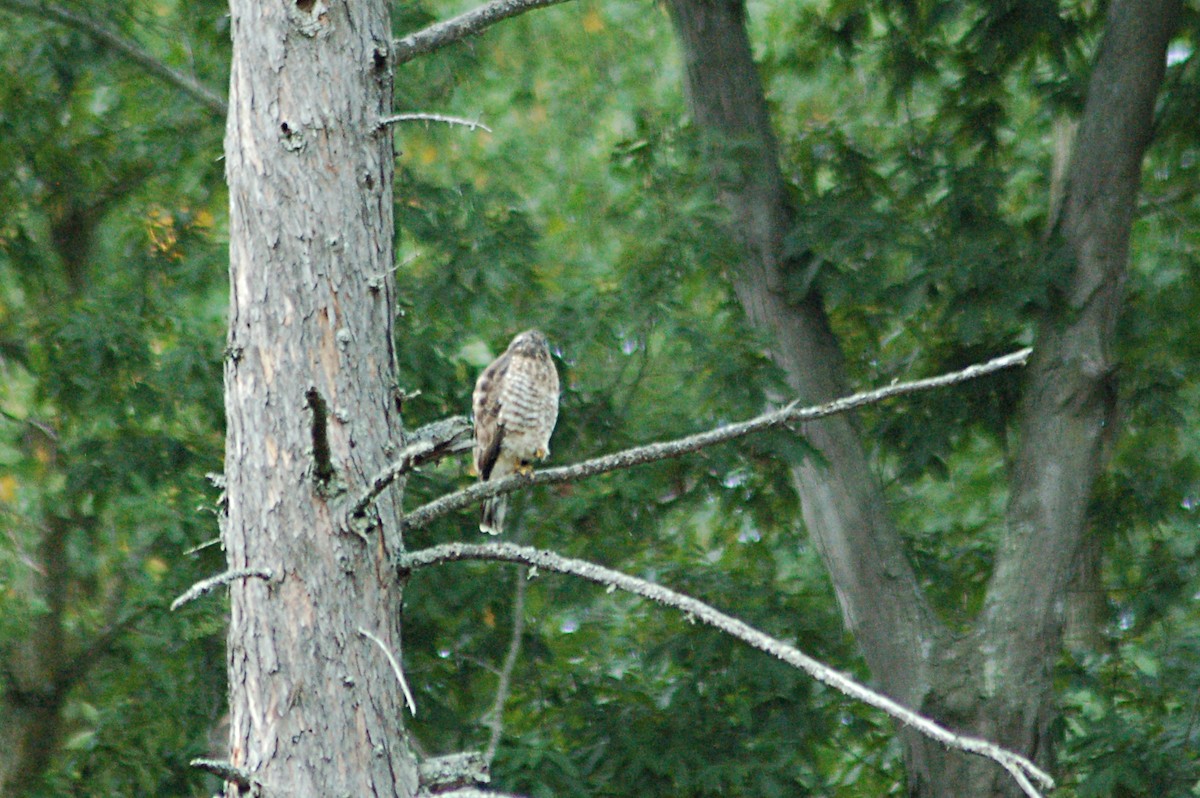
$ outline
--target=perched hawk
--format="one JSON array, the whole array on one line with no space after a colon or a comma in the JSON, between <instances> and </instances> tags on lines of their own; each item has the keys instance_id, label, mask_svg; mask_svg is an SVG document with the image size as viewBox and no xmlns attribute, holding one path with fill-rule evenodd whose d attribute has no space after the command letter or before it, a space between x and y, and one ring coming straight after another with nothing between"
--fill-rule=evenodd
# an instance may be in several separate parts
<instances>
[{"instance_id":1,"label":"perched hawk","mask_svg":"<svg viewBox=\"0 0 1200 798\"><path fill-rule=\"evenodd\" d=\"M559 396L559 381L546 338L539 330L528 330L516 336L503 354L485 369L476 383L473 395L473 406L475 437L474 464L481 481L503 478L516 472L525 473L532 471L532 461L543 459L549 455L549 441L557 420ZM497 496L484 501L480 530L490 534L501 534L508 496Z\"/></svg>"}]
</instances>

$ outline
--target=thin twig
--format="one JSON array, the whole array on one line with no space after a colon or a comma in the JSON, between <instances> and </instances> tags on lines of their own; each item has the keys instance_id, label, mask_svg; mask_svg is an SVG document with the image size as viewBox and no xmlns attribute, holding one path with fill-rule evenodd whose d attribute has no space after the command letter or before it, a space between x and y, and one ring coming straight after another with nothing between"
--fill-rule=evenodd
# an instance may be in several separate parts
<instances>
[{"instance_id":1,"label":"thin twig","mask_svg":"<svg viewBox=\"0 0 1200 798\"><path fill-rule=\"evenodd\" d=\"M135 42L129 40L94 19L57 4L35 0L0 0L0 7L50 20L86 33L97 41L145 69L149 73L180 89L221 117L227 113L227 104L220 95L191 76L169 66L157 59Z\"/></svg>"},{"instance_id":2,"label":"thin twig","mask_svg":"<svg viewBox=\"0 0 1200 798\"><path fill-rule=\"evenodd\" d=\"M414 699L400 665L386 644L378 637L359 626L357 630L359 634L373 641L383 652L387 658L401 687L403 695L412 715L416 716L416 707Z\"/></svg>"},{"instance_id":3,"label":"thin twig","mask_svg":"<svg viewBox=\"0 0 1200 798\"><path fill-rule=\"evenodd\" d=\"M481 129L489 133L493 132L491 128L480 122L457 117L434 113L404 113L380 119L381 126L410 121L427 121L467 127L472 130Z\"/></svg>"},{"instance_id":4,"label":"thin twig","mask_svg":"<svg viewBox=\"0 0 1200 798\"><path fill-rule=\"evenodd\" d=\"M58 441L59 437L57 431L46 422L42 422L30 417L22 417L5 410L0 409L0 418L4 418L11 422L26 426L39 431L50 441ZM3 0L0 0L0 5L3 5Z\"/></svg>"},{"instance_id":5,"label":"thin twig","mask_svg":"<svg viewBox=\"0 0 1200 798\"><path fill-rule=\"evenodd\" d=\"M243 578L255 577L269 580L273 578L273 572L266 568L248 568L246 569L233 569L196 583L171 603L170 610L174 611L185 604L206 594L218 587Z\"/></svg>"},{"instance_id":6,"label":"thin twig","mask_svg":"<svg viewBox=\"0 0 1200 798\"><path fill-rule=\"evenodd\" d=\"M188 549L184 550L183 555L192 555L211 547L215 545L219 545L223 542L219 536L206 541Z\"/></svg>"},{"instance_id":7,"label":"thin twig","mask_svg":"<svg viewBox=\"0 0 1200 798\"><path fill-rule=\"evenodd\" d=\"M1048 789L1054 786L1053 779L1027 758L982 739L955 734L937 723L862 685L838 671L806 655L796 648L772 637L698 600L645 580L582 560L567 558L552 552L508 543L477 544L451 543L407 553L400 557L399 567L406 571L441 563L465 560L488 560L519 563L547 570L576 576L595 583L627 591L686 613L689 618L699 620L807 673L814 678L855 699L881 710L897 720L946 745L994 760L1015 776L1018 772L1027 778L1016 778L1029 798L1042 798L1027 777L1032 777Z\"/></svg>"},{"instance_id":8,"label":"thin twig","mask_svg":"<svg viewBox=\"0 0 1200 798\"><path fill-rule=\"evenodd\" d=\"M524 615L525 596L528 579L527 569L519 568L516 574L516 584L512 611L513 615L511 636L507 653L500 672L493 705L485 716L484 722L491 730L489 742L484 754L484 760L489 769L494 759L504 728L503 713L511 685L511 679L520 651L525 622Z\"/></svg>"},{"instance_id":9,"label":"thin twig","mask_svg":"<svg viewBox=\"0 0 1200 798\"><path fill-rule=\"evenodd\" d=\"M538 8L558 4L566 0L494 0L451 19L433 24L426 28L403 37L396 41L393 63L399 66L417 57L479 33L501 20Z\"/></svg>"},{"instance_id":10,"label":"thin twig","mask_svg":"<svg viewBox=\"0 0 1200 798\"><path fill-rule=\"evenodd\" d=\"M538 471L528 475L516 475L499 480L478 483L462 490L441 497L406 514L403 523L406 529L423 527L438 517L474 504L490 497L511 492L525 486L570 482L599 474L678 456L768 429L807 422L842 413L894 397L953 385L1026 363L1033 349L1027 348L962 370L929 378L895 384L837 399L812 407L799 407L798 401L748 420L674 440L639 446L572 465Z\"/></svg>"}]
</instances>

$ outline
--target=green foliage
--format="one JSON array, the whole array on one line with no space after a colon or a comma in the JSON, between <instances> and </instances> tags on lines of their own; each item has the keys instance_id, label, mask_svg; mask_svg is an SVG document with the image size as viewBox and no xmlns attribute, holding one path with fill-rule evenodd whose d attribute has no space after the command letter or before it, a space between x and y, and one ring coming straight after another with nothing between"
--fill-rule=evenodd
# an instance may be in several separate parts
<instances>
[{"instance_id":1,"label":"green foliage","mask_svg":"<svg viewBox=\"0 0 1200 798\"><path fill-rule=\"evenodd\" d=\"M171 616L165 606L195 580L222 567L219 550L186 557L185 550L216 535L212 490L203 474L220 470L222 439L220 372L224 280L220 220L225 202L219 172L220 120L80 33L31 18L11 17L0 34L6 78L0 80L0 124L6 145L0 153L0 201L9 211L0 225L0 512L5 533L0 546L0 641L5 725L12 730L22 722L20 691L40 692L59 718L51 736L33 744L52 753L47 768L10 787L32 795L199 794L203 780L185 762L201 752L223 706L223 627L219 605ZM226 67L215 4L206 13L160 4L124 9L105 21L170 63L188 56L201 77L218 79ZM190 54L179 48L186 34Z\"/></svg>"},{"instance_id":2,"label":"green foliage","mask_svg":"<svg viewBox=\"0 0 1200 798\"><path fill-rule=\"evenodd\" d=\"M484 120L496 133L401 128L406 199L397 215L409 263L398 275L407 304L399 339L414 351L402 370L405 387L420 387L408 421L465 411L473 378L515 331L543 325L558 346L565 387L554 464L751 415L782 390L760 340L748 331L721 276L735 259L684 116L679 71L665 18L630 3L562 8L522 18L397 76L405 103ZM789 246L811 262L791 290L821 289L857 380L866 385L958 368L1029 342L1035 319L1062 293L1066 266L1045 243L1067 119L1080 108L1103 14L1084 3L755 4L750 22L798 212ZM554 576L529 587L526 631L496 768L499 785L529 795L886 794L904 790L888 724L789 675L778 687L773 663L656 610ZM817 557L805 544L785 464L808 453L776 435L673 462L517 497L515 536L670 583L787 637L788 623L804 623L800 647L846 668L861 668L844 639ZM1150 205L1137 231L1123 344L1121 396L1127 412L1115 468L1096 499L1095 526L1107 539L1105 582L1113 591L1113 645L1132 645L1117 563L1138 562L1138 617L1147 629L1188 601L1196 579L1195 559L1145 542L1194 535L1194 524L1170 509L1194 494L1197 447L1177 433L1195 418L1182 387L1190 384L1196 298L1184 276L1195 255L1195 126L1171 127L1146 188L1180 218L1170 221ZM870 409L861 415L923 586L945 621L963 629L978 613L1003 523L1010 428L1022 386L1014 372ZM410 588L408 665L423 691L416 735L437 750L485 743L484 716L507 644L513 588L494 568L457 566L417 575ZM1079 694L1066 687L1063 767L1072 790L1095 795L1104 766L1136 778L1138 757L1152 755L1167 775L1142 775L1144 784L1184 784L1195 765L1195 731L1166 707L1200 681L1180 670L1179 693L1128 691L1107 725L1082 719ZM1183 120L1195 82L1193 57L1173 67L1162 118ZM468 481L463 469L449 464L409 483L411 505ZM468 515L419 534L413 545L474 535ZM1112 674L1137 681L1137 661L1125 654L1105 661ZM1194 619L1175 622L1190 642L1200 633ZM1161 634L1136 644L1161 658ZM769 707L778 707L787 734L777 735ZM1100 686L1097 700L1115 708L1116 694Z\"/></svg>"},{"instance_id":3,"label":"green foliage","mask_svg":"<svg viewBox=\"0 0 1200 798\"><path fill-rule=\"evenodd\" d=\"M1151 635L1138 635L1122 645L1114 655L1085 660L1068 669L1064 693L1067 715L1063 761L1071 775L1071 787L1080 798L1096 798L1100 796L1195 795L1200 791L1200 764L1195 755L1197 705L1195 687L1200 676L1196 664L1199 651L1191 623L1161 623Z\"/></svg>"},{"instance_id":4,"label":"green foliage","mask_svg":"<svg viewBox=\"0 0 1200 798\"><path fill-rule=\"evenodd\" d=\"M223 568L217 548L182 552L217 535L204 473L221 469L220 353L225 299L221 124L201 107L79 32L7 11L0 33L0 207L0 519L0 660L10 697L13 662L40 642L31 629L58 628L65 654L88 661L63 698L58 748L31 794L203 795L206 785L185 763L203 752L223 710L223 610L213 599L171 615L162 608L193 581ZM466 411L475 376L518 330L538 325L551 336L565 388L552 465L748 418L787 392L723 278L737 258L687 114L665 9L617 0L542 9L398 69L396 107L481 119L494 133L408 123L397 128L398 364L407 427ZM953 369L1029 342L1033 323L1063 289L1065 266L1045 243L1070 119L1080 108L1104 10L1091 3L827 0L795 3L752 3L749 20L798 217L787 245L805 262L786 291L821 290L857 385ZM1104 543L1104 650L1067 657L1060 672L1063 795L1196 795L1197 772L1196 463L1197 255L1195 11L1190 11L1160 103L1158 139L1147 166L1121 330L1120 434L1089 519ZM791 670L667 611L563 577L539 574L527 585L524 631L495 769L497 787L533 796L886 795L905 791L891 724ZM798 436L779 432L594 480L516 494L510 537L640 574L706 600L844 670L866 677L802 524L787 465L811 454ZM976 619L1004 521L1009 435L1022 384L1015 372L866 410L859 418L923 587L946 622L961 629ZM406 589L404 662L420 708L413 733L429 754L486 745L486 718L510 638L516 574L506 567L466 564L419 572ZM223 5L165 2L110 9L108 22L167 63L223 87L228 53ZM421 471L407 482L408 507L471 482L463 458ZM441 0L394 9L398 35L463 10ZM476 535L471 513L411 533L410 548Z\"/></svg>"}]
</instances>

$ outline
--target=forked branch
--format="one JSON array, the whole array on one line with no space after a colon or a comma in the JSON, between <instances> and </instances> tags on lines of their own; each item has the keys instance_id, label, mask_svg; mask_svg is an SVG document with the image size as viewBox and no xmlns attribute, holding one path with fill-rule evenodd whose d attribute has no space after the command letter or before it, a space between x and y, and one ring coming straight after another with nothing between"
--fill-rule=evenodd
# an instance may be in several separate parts
<instances>
[{"instance_id":1,"label":"forked branch","mask_svg":"<svg viewBox=\"0 0 1200 798\"><path fill-rule=\"evenodd\" d=\"M499 480L480 483L441 497L414 510L404 517L404 528L409 529L423 527L436 518L479 502L489 497L510 492L524 486L571 482L599 474L678 456L771 428L794 425L838 414L895 397L953 385L1025 363L1033 349L1028 348L957 371L930 378L894 384L810 407L798 407L798 401L748 420L671 441L648 444L592 459L574 465L538 471L528 476L518 475Z\"/></svg>"},{"instance_id":2,"label":"forked branch","mask_svg":"<svg viewBox=\"0 0 1200 798\"><path fill-rule=\"evenodd\" d=\"M366 511L380 494L401 476L427 463L433 462L450 454L466 451L471 448L473 439L470 423L465 416L456 416L437 421L420 428L410 435L406 446L389 465L373 477L368 485L358 494L344 511L340 525L343 531L357 531L361 536L367 526Z\"/></svg>"},{"instance_id":3,"label":"forked branch","mask_svg":"<svg viewBox=\"0 0 1200 798\"><path fill-rule=\"evenodd\" d=\"M862 685L838 671L808 656L796 648L772 637L698 600L657 584L586 561L564 557L553 552L507 543L477 544L453 543L440 545L402 555L398 566L405 572L436 564L466 560L486 560L519 563L549 571L573 575L598 584L621 589L686 613L689 618L701 621L807 673L814 678L848 696L881 710L895 719L948 746L994 760L1010 773L1030 798L1041 798L1031 779L1050 789L1054 786L1053 779L1027 758L982 739L955 734L937 723Z\"/></svg>"}]
</instances>

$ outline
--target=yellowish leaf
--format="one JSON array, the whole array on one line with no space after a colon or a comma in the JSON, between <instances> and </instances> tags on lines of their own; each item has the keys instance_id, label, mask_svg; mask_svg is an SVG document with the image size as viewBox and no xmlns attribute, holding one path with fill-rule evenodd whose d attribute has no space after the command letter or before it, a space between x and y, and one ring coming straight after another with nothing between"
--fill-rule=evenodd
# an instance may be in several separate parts
<instances>
[{"instance_id":1,"label":"yellowish leaf","mask_svg":"<svg viewBox=\"0 0 1200 798\"><path fill-rule=\"evenodd\" d=\"M582 21L582 26L585 32L592 34L598 33L604 30L605 26L603 19L597 10L592 9L585 14Z\"/></svg>"},{"instance_id":2,"label":"yellowish leaf","mask_svg":"<svg viewBox=\"0 0 1200 798\"><path fill-rule=\"evenodd\" d=\"M213 214L207 210L200 210L195 215L192 221L193 227L208 229L212 227L214 223Z\"/></svg>"},{"instance_id":3,"label":"yellowish leaf","mask_svg":"<svg viewBox=\"0 0 1200 798\"><path fill-rule=\"evenodd\" d=\"M168 564L163 559L156 556L153 556L146 559L144 563L144 568L147 574L156 580L156 581L166 574L169 569Z\"/></svg>"},{"instance_id":4,"label":"yellowish leaf","mask_svg":"<svg viewBox=\"0 0 1200 798\"><path fill-rule=\"evenodd\" d=\"M50 447L41 442L34 443L34 449L33 453L36 461L43 466L50 464L53 459L53 452Z\"/></svg>"},{"instance_id":5,"label":"yellowish leaf","mask_svg":"<svg viewBox=\"0 0 1200 798\"><path fill-rule=\"evenodd\" d=\"M14 502L16 498L17 481L15 477L11 475L0 476L0 502L10 504Z\"/></svg>"}]
</instances>

